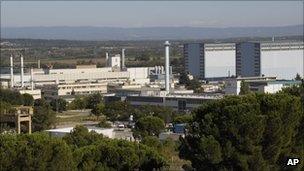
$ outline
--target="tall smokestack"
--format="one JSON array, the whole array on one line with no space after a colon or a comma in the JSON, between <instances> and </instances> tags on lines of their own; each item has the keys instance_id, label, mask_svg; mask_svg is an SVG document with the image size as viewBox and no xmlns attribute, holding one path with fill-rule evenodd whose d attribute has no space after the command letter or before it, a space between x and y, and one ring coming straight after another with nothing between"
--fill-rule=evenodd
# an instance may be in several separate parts
<instances>
[{"instance_id":1,"label":"tall smokestack","mask_svg":"<svg viewBox=\"0 0 304 171\"><path fill-rule=\"evenodd\" d=\"M40 70L40 60L38 60L37 66Z\"/></svg>"},{"instance_id":2,"label":"tall smokestack","mask_svg":"<svg viewBox=\"0 0 304 171\"><path fill-rule=\"evenodd\" d=\"M164 45L165 47L165 89L168 94L170 90L170 85L169 87L170 81L170 72L169 74L170 70L169 65L170 65L169 62L169 48L170 44L169 41L166 41Z\"/></svg>"},{"instance_id":3,"label":"tall smokestack","mask_svg":"<svg viewBox=\"0 0 304 171\"><path fill-rule=\"evenodd\" d=\"M109 62L108 61L109 56L107 52L106 53L106 65L107 67Z\"/></svg>"},{"instance_id":4,"label":"tall smokestack","mask_svg":"<svg viewBox=\"0 0 304 171\"><path fill-rule=\"evenodd\" d=\"M21 83L21 87L24 87L24 66L23 61L23 57L21 54L20 59L20 67L21 71L20 69Z\"/></svg>"},{"instance_id":5,"label":"tall smokestack","mask_svg":"<svg viewBox=\"0 0 304 171\"><path fill-rule=\"evenodd\" d=\"M122 49L122 69L125 68L125 49Z\"/></svg>"},{"instance_id":6,"label":"tall smokestack","mask_svg":"<svg viewBox=\"0 0 304 171\"><path fill-rule=\"evenodd\" d=\"M33 72L33 68L30 69L31 81L31 90L35 89L34 88L34 79Z\"/></svg>"},{"instance_id":7,"label":"tall smokestack","mask_svg":"<svg viewBox=\"0 0 304 171\"><path fill-rule=\"evenodd\" d=\"M14 86L14 82L13 67L13 57L11 54L10 59L10 83L12 89Z\"/></svg>"}]
</instances>

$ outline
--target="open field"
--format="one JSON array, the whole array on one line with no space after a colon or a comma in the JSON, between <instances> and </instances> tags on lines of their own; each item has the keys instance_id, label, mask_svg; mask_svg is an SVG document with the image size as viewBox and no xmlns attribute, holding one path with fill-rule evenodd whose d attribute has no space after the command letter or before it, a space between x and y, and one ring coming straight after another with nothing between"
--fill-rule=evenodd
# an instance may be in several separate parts
<instances>
[{"instance_id":1,"label":"open field","mask_svg":"<svg viewBox=\"0 0 304 171\"><path fill-rule=\"evenodd\" d=\"M80 111L82 110L77 111L71 110L73 111L66 111L57 114L57 121L56 126L57 128L64 127L73 127L77 125L94 125L98 124L98 121L96 117L90 115L90 110L86 110Z\"/></svg>"}]
</instances>

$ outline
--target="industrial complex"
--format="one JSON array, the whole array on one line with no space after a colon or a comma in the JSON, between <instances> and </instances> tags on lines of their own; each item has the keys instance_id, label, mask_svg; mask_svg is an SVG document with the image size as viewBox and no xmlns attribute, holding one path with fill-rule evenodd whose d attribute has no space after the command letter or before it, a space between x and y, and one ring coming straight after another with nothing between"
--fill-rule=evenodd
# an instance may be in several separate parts
<instances>
[{"instance_id":1,"label":"industrial complex","mask_svg":"<svg viewBox=\"0 0 304 171\"><path fill-rule=\"evenodd\" d=\"M299 84L299 82L291 80L290 75L294 76L298 73L303 76L303 42L275 43L252 43L248 42L233 44L215 44L193 43L185 44L184 48L185 70L188 74L189 78L199 78L203 83L206 78L215 78L216 81L211 81L202 85L204 92L195 94L193 90L188 90L183 86L179 84L178 73L173 75L170 63L170 44L167 40L164 44L165 57L164 66L146 67L125 67L125 49L119 54L110 55L106 52L106 66L99 68L94 65L78 65L73 69L52 69L52 67L42 69L41 67L27 69L26 73L23 63L24 57L21 55L17 57L10 56L10 74L1 74L1 87L10 88L23 94L26 93L30 94L36 99L43 97L47 100L62 98L69 102L73 101L76 96L82 96L97 93L102 93L107 101L120 100L124 100L135 106L148 104L152 105L169 106L176 110L188 111L200 105L206 101L221 98L225 95L233 94L235 95L239 94L240 90L241 81L248 82L252 91L268 93L275 93L288 86ZM14 74L14 61L20 57L20 74ZM285 68L280 68L278 64L284 61L283 58L290 59Z\"/></svg>"}]
</instances>

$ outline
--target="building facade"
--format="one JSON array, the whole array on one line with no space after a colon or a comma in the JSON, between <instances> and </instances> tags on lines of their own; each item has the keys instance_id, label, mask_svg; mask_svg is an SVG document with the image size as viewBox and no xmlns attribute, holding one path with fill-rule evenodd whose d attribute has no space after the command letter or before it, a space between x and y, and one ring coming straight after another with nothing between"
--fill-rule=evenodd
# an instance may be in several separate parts
<instances>
[{"instance_id":1,"label":"building facade","mask_svg":"<svg viewBox=\"0 0 304 171\"><path fill-rule=\"evenodd\" d=\"M301 81L287 80L277 80L276 77L238 77L236 78L227 78L225 82L225 87L224 91L226 95L239 95L239 94L241 90L241 82L243 81L247 83L249 87L250 91L255 92L263 93L267 93L271 94L276 93L280 91L284 88L292 86L301 84Z\"/></svg>"},{"instance_id":2,"label":"building facade","mask_svg":"<svg viewBox=\"0 0 304 171\"><path fill-rule=\"evenodd\" d=\"M237 43L236 46L236 76L248 77L259 76L261 75L261 52L260 43L246 42L242 43Z\"/></svg>"},{"instance_id":3,"label":"building facade","mask_svg":"<svg viewBox=\"0 0 304 171\"><path fill-rule=\"evenodd\" d=\"M200 79L204 79L205 77L205 55L204 44L202 43L186 43L188 44L184 44L183 54L184 56L185 71L189 73L195 77Z\"/></svg>"},{"instance_id":4,"label":"building facade","mask_svg":"<svg viewBox=\"0 0 304 171\"><path fill-rule=\"evenodd\" d=\"M74 100L75 96L81 96L93 94L98 93L103 94L107 93L107 83L105 82L98 82L94 81L96 82L84 82L64 83L46 85L42 87L42 91L45 99L48 100L62 98L68 102L70 102Z\"/></svg>"}]
</instances>

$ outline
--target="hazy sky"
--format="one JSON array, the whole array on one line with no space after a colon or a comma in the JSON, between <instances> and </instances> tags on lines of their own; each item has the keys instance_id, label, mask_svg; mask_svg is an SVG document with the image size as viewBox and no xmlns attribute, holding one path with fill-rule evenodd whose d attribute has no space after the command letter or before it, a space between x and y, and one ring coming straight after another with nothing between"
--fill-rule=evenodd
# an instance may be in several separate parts
<instances>
[{"instance_id":1,"label":"hazy sky","mask_svg":"<svg viewBox=\"0 0 304 171\"><path fill-rule=\"evenodd\" d=\"M169 1L165 2L157 1L150 1L146 2L140 1L116 1L112 2L106 1L62 1L50 2L32 1L20 2L15 1L11 2L5 1L1 3L1 27L41 26L100 26L123 27L140 27L163 26L186 26L209 27L259 26L274 26L297 25L303 24L303 1L270 1L266 2L258 1L245 2L239 1L218 1L214 2L208 1Z\"/></svg>"}]
</instances>

